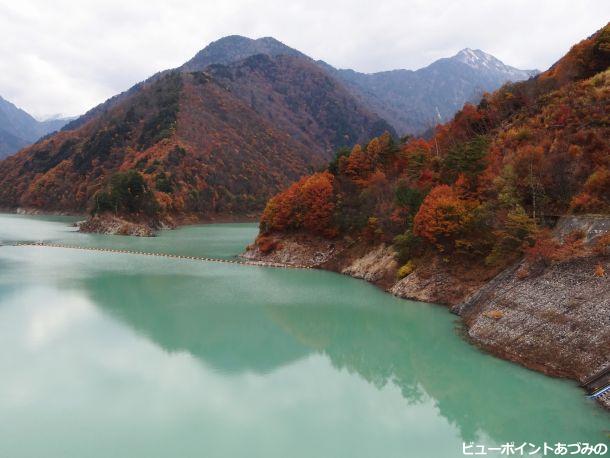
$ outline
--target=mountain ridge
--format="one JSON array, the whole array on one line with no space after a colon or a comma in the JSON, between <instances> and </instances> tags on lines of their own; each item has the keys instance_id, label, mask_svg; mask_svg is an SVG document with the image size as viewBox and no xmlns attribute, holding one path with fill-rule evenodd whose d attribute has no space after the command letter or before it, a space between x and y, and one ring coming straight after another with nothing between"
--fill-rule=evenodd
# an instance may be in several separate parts
<instances>
[{"instance_id":1,"label":"mountain ridge","mask_svg":"<svg viewBox=\"0 0 610 458\"><path fill-rule=\"evenodd\" d=\"M362 73L349 69L339 69L321 60L316 60L272 37L265 37L254 39L239 35L228 35L210 43L186 62L175 69L181 71L204 71L210 65L235 62L257 54L265 54L274 57L280 55L289 55L313 62L334 77L340 80L352 94L371 111L390 123L399 135L410 134L420 134L432 128L439 122L446 121L467 102L477 102L484 92L494 90L510 80L508 75L518 75L524 80L538 70L522 70L503 64L509 70L502 78L497 73L491 78L487 75L481 83L479 71L462 62L461 79L467 81L458 90L450 93L448 97L446 92L438 91L439 87L445 85L444 77L453 70L447 67L439 76L437 70L432 87L425 87L430 75L420 73L426 69L439 67L447 59L455 61L459 53L451 57L439 59L425 67L417 70L400 69L370 73ZM136 83L132 87L91 109L80 118L67 124L64 129L78 128L86 120L110 106L123 96L136 91L141 83ZM154 80L169 70L163 70L143 81ZM451 102L444 108L444 102L447 98ZM427 96L432 102L426 102Z\"/></svg>"},{"instance_id":2,"label":"mountain ridge","mask_svg":"<svg viewBox=\"0 0 610 458\"><path fill-rule=\"evenodd\" d=\"M404 139L399 145L386 135L337 156L326 170L303 178L269 201L261 218L259 236L242 256L255 261L322 268L370 281L397 297L451 306L462 317L469 340L493 354L553 376L573 378L583 383L607 364L610 339L610 284L607 280L610 267L610 45L610 24L576 45L551 68L532 79L505 85L482 99L478 105L466 104L449 123L437 126L431 139ZM598 396L597 400L610 410L609 397Z\"/></svg>"},{"instance_id":3,"label":"mountain ridge","mask_svg":"<svg viewBox=\"0 0 610 458\"><path fill-rule=\"evenodd\" d=\"M537 74L538 70L520 70L504 64L498 59L482 51L478 52L477 59L495 64L493 69L470 64L464 57L467 47L453 56L439 59L426 66L416 70L398 69L372 73L362 73L349 69L336 69L322 61L318 63L343 81L361 100L393 125L396 130L402 134L421 134L434 128L436 124L446 122L467 102L477 103L485 92L491 92L507 82L527 79ZM488 59L480 59L483 55Z\"/></svg>"},{"instance_id":4,"label":"mountain ridge","mask_svg":"<svg viewBox=\"0 0 610 458\"><path fill-rule=\"evenodd\" d=\"M274 57L258 54L237 62L209 66L207 72L174 70L161 72L91 111L63 129L0 163L0 206L7 208L23 207L64 212L106 211L113 208L107 201L114 185L147 189L147 211L154 208L155 217L169 223L190 221L222 215L250 215L260 211L269 197L299 177L324 165L339 147L372 137L393 128L360 104L341 85L312 63L298 56L279 55ZM124 208L134 219L140 217L133 204ZM115 174L132 182L112 181Z\"/></svg>"},{"instance_id":5,"label":"mountain ridge","mask_svg":"<svg viewBox=\"0 0 610 458\"><path fill-rule=\"evenodd\" d=\"M433 127L439 122L447 121L467 102L478 102L483 93L497 89L503 84L510 81L514 82L530 78L539 72L535 70L521 70L505 64L493 56L480 50L465 48L453 56L436 60L427 66L417 70L398 69L371 73L363 73L350 69L339 69L321 60L315 60L301 52L271 37L252 39L237 35L231 35L211 43L180 68L203 70L215 60L224 62L232 60L225 53L239 58L260 53L276 56L281 54L297 56L313 61L331 75L341 80L354 96L382 118L388 121L399 134L420 134ZM457 87L451 92L443 91L448 79ZM448 67L445 63L459 62L472 70L453 65ZM472 57L487 65L473 65ZM242 46L239 50L231 49L231 46ZM433 84L427 84L433 75ZM470 61L466 58L465 54L471 55ZM460 78L455 78L452 74L457 74Z\"/></svg>"},{"instance_id":6,"label":"mountain ridge","mask_svg":"<svg viewBox=\"0 0 610 458\"><path fill-rule=\"evenodd\" d=\"M505 64L500 60L494 56L479 49L474 49L466 47L451 57L475 68L486 67L491 67L501 72L514 73L522 77L529 77L536 76L540 71L536 69L532 70L522 70Z\"/></svg>"},{"instance_id":7,"label":"mountain ridge","mask_svg":"<svg viewBox=\"0 0 610 458\"><path fill-rule=\"evenodd\" d=\"M36 119L24 110L0 96L0 159L14 153L22 148L51 133L60 129L68 122L68 118L56 118L40 121Z\"/></svg>"},{"instance_id":8,"label":"mountain ridge","mask_svg":"<svg viewBox=\"0 0 610 458\"><path fill-rule=\"evenodd\" d=\"M385 131L395 138L397 133L370 105L364 96L320 63L270 37L255 40L233 35L213 42L176 69L162 71L109 99L65 126L62 131L19 153L14 160L0 163L0 182L4 187L0 200L2 207L30 207L58 211L82 212L97 209L99 196L112 184L112 175L132 170L139 174L157 203L161 218L182 220L221 214L244 214L262 210L265 200L292 181L330 160L337 149L381 135ZM448 59L448 65L465 69L473 80L477 71L463 63ZM459 108L463 101L458 95L454 108ZM233 128L243 124L243 133ZM270 172L270 179L258 172ZM286 151L279 155L278 147Z\"/></svg>"}]
</instances>

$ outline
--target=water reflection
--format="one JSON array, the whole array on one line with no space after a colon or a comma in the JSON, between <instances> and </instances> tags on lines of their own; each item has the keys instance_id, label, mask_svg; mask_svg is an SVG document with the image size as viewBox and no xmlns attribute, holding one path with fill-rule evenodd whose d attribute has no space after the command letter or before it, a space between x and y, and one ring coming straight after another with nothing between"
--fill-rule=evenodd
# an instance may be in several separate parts
<instances>
[{"instance_id":1,"label":"water reflection","mask_svg":"<svg viewBox=\"0 0 610 458\"><path fill-rule=\"evenodd\" d=\"M314 352L291 361L271 356L261 367L243 358L237 365L233 356L227 372L211 367L206 359L211 351L206 349L201 357L192 355L210 341L215 349L216 338L195 339L196 331L183 317L173 321L153 299L150 311L158 319L168 319L168 332L137 315L106 307L98 290L81 287L96 281L94 275L89 280L48 285L9 292L0 287L0 411L11 421L0 422L0 456L21 457L162 457L173 456L348 457L372 457L383 451L384 456L450 456L457 448L458 436L454 428L437 416L430 401L408 409L401 408L402 396L393 384L380 389L344 370L335 370L327 358ZM197 317L223 327L228 318L217 310ZM277 355L284 352L272 344L286 342L273 336L261 350L274 348ZM190 339L172 339L179 329L193 333ZM447 442L424 449L440 433ZM268 331L280 336L284 331L273 325ZM267 368L278 365L268 372L260 373L251 367ZM102 282L105 286L126 292L121 286ZM149 300L160 290L154 290L144 299ZM241 340L241 334L235 333L232 340ZM136 334L124 322L140 330ZM245 342L257 342L251 339L246 332ZM215 364L226 359L215 357ZM169 342L171 350L162 348Z\"/></svg>"},{"instance_id":2,"label":"water reflection","mask_svg":"<svg viewBox=\"0 0 610 458\"><path fill-rule=\"evenodd\" d=\"M264 308L254 305L246 300L240 302L239 294L233 295L218 294L213 288L225 288L230 285L221 285L219 280L199 276L179 275L118 275L110 272L84 281L84 288L95 303L113 316L125 321L140 333L153 340L168 352L186 351L220 371L228 373L250 371L266 373L311 353L307 346L300 343L270 320Z\"/></svg>"},{"instance_id":3,"label":"water reflection","mask_svg":"<svg viewBox=\"0 0 610 458\"><path fill-rule=\"evenodd\" d=\"M265 282L242 279L241 285L215 285L222 288L231 288L231 294L216 294L204 278L196 276L116 276L111 274L85 282L84 288L99 307L124 321L168 351L185 350L218 370L228 373L250 371L268 373L314 352L328 357L333 366L363 379L380 390L388 386L396 386L407 403L413 405L432 398L440 415L456 426L465 442L486 436L495 441L559 441L601 438L605 413L589 408L577 390L564 382L548 378L480 353L456 337L455 325L444 309L393 299L368 286L344 277L320 272L314 273L315 285L325 284L332 292L344 291L327 302L319 302L300 283L303 272L265 270ZM266 288L273 289L276 282L284 286L284 297L280 302L264 293Z\"/></svg>"},{"instance_id":4,"label":"water reflection","mask_svg":"<svg viewBox=\"0 0 610 458\"><path fill-rule=\"evenodd\" d=\"M602 441L609 416L584 398L572 383L551 379L478 352L456 334L454 318L441 308L395 299L362 282L326 272L270 269L59 249L0 247L0 410L9 421L0 422L0 456L21 457L164 457L168 456L363 457L461 457L461 441L504 442ZM212 239L194 248L203 251L219 247ZM248 242L240 238L223 241L234 249ZM62 225L45 227L50 232L64 230Z\"/></svg>"}]
</instances>

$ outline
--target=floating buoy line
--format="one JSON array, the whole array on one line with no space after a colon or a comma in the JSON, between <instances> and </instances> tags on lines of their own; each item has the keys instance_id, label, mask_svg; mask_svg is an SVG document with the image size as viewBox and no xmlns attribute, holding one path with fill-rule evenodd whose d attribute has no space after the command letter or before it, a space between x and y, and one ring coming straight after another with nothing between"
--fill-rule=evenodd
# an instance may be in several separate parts
<instances>
[{"instance_id":1,"label":"floating buoy line","mask_svg":"<svg viewBox=\"0 0 610 458\"><path fill-rule=\"evenodd\" d=\"M133 250L93 247L43 242L24 242L15 244L12 246L33 247L42 247L57 248L104 252L108 253L127 254L188 260L222 263L266 267L292 269L311 269L311 266L299 265L290 265L261 261L257 261L244 259L240 260L183 255L167 253L149 252Z\"/></svg>"}]
</instances>

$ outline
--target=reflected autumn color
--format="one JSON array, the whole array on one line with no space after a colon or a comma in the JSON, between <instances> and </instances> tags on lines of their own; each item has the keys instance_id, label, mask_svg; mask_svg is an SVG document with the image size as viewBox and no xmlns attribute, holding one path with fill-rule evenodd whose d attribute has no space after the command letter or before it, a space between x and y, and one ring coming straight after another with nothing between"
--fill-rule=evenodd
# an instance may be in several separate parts
<instances>
[{"instance_id":1,"label":"reflected autumn color","mask_svg":"<svg viewBox=\"0 0 610 458\"><path fill-rule=\"evenodd\" d=\"M180 450L180 456L335 456L442 457L461 456L461 442L473 440L490 445L510 441L602 441L607 414L585 399L573 383L552 379L483 354L462 339L453 317L443 307L399 300L359 280L318 270L288 270L74 250L3 246L0 255L0 409L11 421L0 424L0 456L72 456L163 457ZM216 233L205 227L191 228L193 250L219 250L210 234L218 234L227 248L247 244L255 229L223 232L218 225ZM23 223L3 218L5 232L24 238ZM46 221L43 228L49 236L66 226ZM161 249L170 247L164 238L157 239Z\"/></svg>"},{"instance_id":2,"label":"reflected autumn color","mask_svg":"<svg viewBox=\"0 0 610 458\"><path fill-rule=\"evenodd\" d=\"M227 373L254 371L263 374L271 372L313 353L328 357L334 367L362 378L380 390L387 385L396 385L409 406L431 398L439 414L458 427L464 441L474 440L482 434L497 441L535 439L539 441L577 439L588 433L591 414L573 383L555 380L483 354L463 341L451 316L441 307L394 299L359 281L324 272L277 271L258 269L252 276L263 277L264 281L243 281L228 294L210 292L206 281L196 276L161 276L157 278L134 276L111 276L98 279L84 287L98 306L119 318L170 352L185 350L220 371ZM330 294L318 299L311 289L314 283L329 289ZM266 297L265 288L283 288L283 297ZM181 299L180 291L197 291L187 299ZM139 291L148 291L145 303L138 297ZM317 279L301 283L300 278L310 275ZM549 402L541 402L541 389ZM527 422L514 420L522 416L529 418ZM562 415L570 405L571 416Z\"/></svg>"}]
</instances>

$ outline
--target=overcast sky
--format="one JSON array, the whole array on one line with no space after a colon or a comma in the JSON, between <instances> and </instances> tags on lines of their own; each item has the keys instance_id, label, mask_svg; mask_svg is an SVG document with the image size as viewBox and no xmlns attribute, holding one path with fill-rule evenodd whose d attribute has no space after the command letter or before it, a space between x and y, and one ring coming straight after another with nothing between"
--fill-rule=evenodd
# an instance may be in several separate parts
<instances>
[{"instance_id":1,"label":"overcast sky","mask_svg":"<svg viewBox=\"0 0 610 458\"><path fill-rule=\"evenodd\" d=\"M228 34L239 34L251 37L271 36L317 59L322 59L335 66L369 72L399 68L417 69L439 58L452 55L464 47L479 48L496 56L506 63L517 67L545 69L568 50L571 45L594 32L610 20L610 0L372 0L360 1L326 0L229 0L217 1L197 0L0 0L0 95L39 118L55 114L74 115L79 114L159 70L178 66L210 42Z\"/></svg>"}]
</instances>

